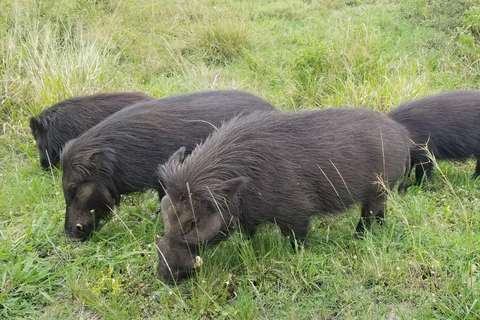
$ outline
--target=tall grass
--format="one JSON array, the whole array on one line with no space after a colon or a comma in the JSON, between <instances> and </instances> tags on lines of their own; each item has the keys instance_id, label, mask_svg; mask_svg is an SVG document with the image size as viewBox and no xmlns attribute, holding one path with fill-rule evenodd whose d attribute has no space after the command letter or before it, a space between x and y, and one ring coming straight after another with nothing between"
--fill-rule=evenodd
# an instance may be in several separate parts
<instances>
[{"instance_id":1,"label":"tall grass","mask_svg":"<svg viewBox=\"0 0 480 320\"><path fill-rule=\"evenodd\" d=\"M404 197L393 191L389 196L386 225L374 225L362 240L351 237L359 214L356 208L336 218L314 219L308 239L296 252L274 226L263 227L250 239L237 232L227 241L204 251L204 265L190 281L178 286L168 286L155 278L156 256L153 240L155 234L163 235L162 218L154 216L159 204L153 192L124 196L121 206L108 224L85 243L67 243L63 237L64 207L60 171L41 171L28 125L28 117L67 97L104 91L142 91L157 96L211 89L243 89L264 97L282 109L294 110L352 105L386 111L404 101L440 91L479 87L478 49L479 1L435 1L413 0L402 2L384 0L258 1L206 0L177 1L74 0L38 1L28 0L0 1L0 318L136 319L140 318L341 319L477 319L480 315L478 299L480 287L479 226L479 182L470 179L474 163L438 162L433 179L424 187L411 186Z\"/></svg>"}]
</instances>

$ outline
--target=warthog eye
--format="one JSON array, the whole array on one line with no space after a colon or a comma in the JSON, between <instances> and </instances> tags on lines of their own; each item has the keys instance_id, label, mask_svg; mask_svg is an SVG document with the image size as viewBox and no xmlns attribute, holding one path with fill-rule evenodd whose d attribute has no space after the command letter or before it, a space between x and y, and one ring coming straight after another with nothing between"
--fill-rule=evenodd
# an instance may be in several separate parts
<instances>
[{"instance_id":1,"label":"warthog eye","mask_svg":"<svg viewBox=\"0 0 480 320\"><path fill-rule=\"evenodd\" d=\"M199 224L200 220L201 219L193 219L195 220L191 220L189 224L187 224L187 226L184 230L184 234L186 234L196 229L198 224Z\"/></svg>"},{"instance_id":2,"label":"warthog eye","mask_svg":"<svg viewBox=\"0 0 480 320\"><path fill-rule=\"evenodd\" d=\"M73 197L75 196L78 190L78 186L77 185L73 185L70 187L70 191Z\"/></svg>"}]
</instances>

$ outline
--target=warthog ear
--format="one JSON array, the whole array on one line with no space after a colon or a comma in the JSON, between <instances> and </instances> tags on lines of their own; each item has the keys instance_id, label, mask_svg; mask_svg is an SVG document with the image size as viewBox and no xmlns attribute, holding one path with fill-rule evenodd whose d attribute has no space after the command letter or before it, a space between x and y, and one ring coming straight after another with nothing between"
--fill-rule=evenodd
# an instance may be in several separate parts
<instances>
[{"instance_id":1,"label":"warthog ear","mask_svg":"<svg viewBox=\"0 0 480 320\"><path fill-rule=\"evenodd\" d=\"M30 127L32 131L32 132L36 130L37 126L37 122L38 123L36 119L36 117L31 117L29 123Z\"/></svg>"},{"instance_id":2,"label":"warthog ear","mask_svg":"<svg viewBox=\"0 0 480 320\"><path fill-rule=\"evenodd\" d=\"M31 117L30 120L30 127L32 132L35 137L39 131L43 129L42 123L41 123L37 117Z\"/></svg>"},{"instance_id":3,"label":"warthog ear","mask_svg":"<svg viewBox=\"0 0 480 320\"><path fill-rule=\"evenodd\" d=\"M182 147L176 151L169 159L168 162L170 162L174 165L176 166L182 163L183 163L185 156L185 147Z\"/></svg>"},{"instance_id":4,"label":"warthog ear","mask_svg":"<svg viewBox=\"0 0 480 320\"><path fill-rule=\"evenodd\" d=\"M111 171L109 167L113 166L115 159L114 151L110 148L104 148L106 149L93 150L85 154L84 157L85 162L87 165L85 166L93 170L97 170L97 171L101 169L107 172Z\"/></svg>"},{"instance_id":5,"label":"warthog ear","mask_svg":"<svg viewBox=\"0 0 480 320\"><path fill-rule=\"evenodd\" d=\"M84 159L88 162L89 162L96 168L100 167L100 166L102 162L102 154L104 154L100 151L93 151L86 154Z\"/></svg>"},{"instance_id":6,"label":"warthog ear","mask_svg":"<svg viewBox=\"0 0 480 320\"><path fill-rule=\"evenodd\" d=\"M218 186L220 187L215 188L215 191L218 195L229 198L234 196L245 188L246 184L248 183L250 179L246 177L242 176L240 177L234 178L223 182Z\"/></svg>"}]
</instances>

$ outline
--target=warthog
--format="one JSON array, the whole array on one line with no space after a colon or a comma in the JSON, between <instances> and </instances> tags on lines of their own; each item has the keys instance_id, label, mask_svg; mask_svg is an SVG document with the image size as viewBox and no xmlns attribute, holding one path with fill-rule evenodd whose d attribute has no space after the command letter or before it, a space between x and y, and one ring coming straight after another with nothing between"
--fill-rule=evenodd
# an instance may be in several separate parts
<instances>
[{"instance_id":1,"label":"warthog","mask_svg":"<svg viewBox=\"0 0 480 320\"><path fill-rule=\"evenodd\" d=\"M477 158L477 163L473 178L480 176L480 128L479 124L480 116L480 91L472 90L463 91L456 91L428 96L412 102L402 104L388 114L392 119L406 127L410 131L411 137L415 144L411 151L411 162L412 168L416 166L415 173L415 182L418 186L424 178L429 179L433 166L429 154L433 155L437 160L464 160L471 157ZM405 190L406 185L402 184Z\"/></svg>"},{"instance_id":2,"label":"warthog","mask_svg":"<svg viewBox=\"0 0 480 320\"><path fill-rule=\"evenodd\" d=\"M311 216L338 213L356 203L362 203L361 218L356 228L356 233L362 233L371 223L374 218L384 218L387 192L409 169L409 154L410 142L406 128L381 114L363 108L340 108L297 113L255 113L242 117L237 117L222 126L185 158L183 148L172 155L167 163L159 167L159 176L166 190L166 195L161 202L165 233L163 239L156 237L159 259L157 274L160 279L169 282L183 281L202 261L198 254L201 245L222 240L235 230L241 229L251 234L261 223L275 223L285 235L293 235L300 240L306 236Z\"/></svg>"},{"instance_id":3,"label":"warthog","mask_svg":"<svg viewBox=\"0 0 480 320\"><path fill-rule=\"evenodd\" d=\"M66 145L62 155L63 177L62 181L66 205L65 233L70 240L85 240L99 225L101 221L106 219L114 206L119 204L120 195L149 188L159 189L159 182L156 174L158 161L164 161L181 146L186 146L188 152L225 120L237 115L258 110L276 110L271 104L253 95L239 91L209 91L163 98L138 104L117 112Z\"/></svg>"},{"instance_id":4,"label":"warthog","mask_svg":"<svg viewBox=\"0 0 480 320\"><path fill-rule=\"evenodd\" d=\"M46 170L51 165L56 166L59 164L61 151L65 144L70 140L77 137L87 130L117 111L141 101L154 99L142 93L103 93L72 98L60 102L43 111L38 115L30 118L30 126L33 135L36 141L36 147L39 153L41 166Z\"/></svg>"}]
</instances>

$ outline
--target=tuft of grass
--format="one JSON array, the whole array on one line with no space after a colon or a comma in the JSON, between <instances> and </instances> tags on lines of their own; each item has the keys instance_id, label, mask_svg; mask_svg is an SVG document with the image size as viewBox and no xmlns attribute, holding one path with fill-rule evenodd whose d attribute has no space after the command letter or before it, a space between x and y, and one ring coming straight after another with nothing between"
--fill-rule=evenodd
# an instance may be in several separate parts
<instances>
[{"instance_id":1,"label":"tuft of grass","mask_svg":"<svg viewBox=\"0 0 480 320\"><path fill-rule=\"evenodd\" d=\"M409 2L412 8L412 12L416 19L428 26L433 27L447 33L449 33L462 26L462 15L473 7L479 4L477 0L469 0L465 1L461 0L445 1L437 1L415 0Z\"/></svg>"}]
</instances>

